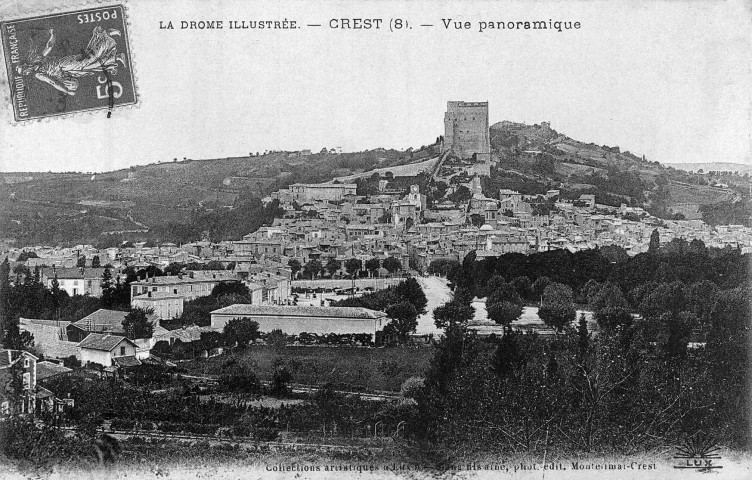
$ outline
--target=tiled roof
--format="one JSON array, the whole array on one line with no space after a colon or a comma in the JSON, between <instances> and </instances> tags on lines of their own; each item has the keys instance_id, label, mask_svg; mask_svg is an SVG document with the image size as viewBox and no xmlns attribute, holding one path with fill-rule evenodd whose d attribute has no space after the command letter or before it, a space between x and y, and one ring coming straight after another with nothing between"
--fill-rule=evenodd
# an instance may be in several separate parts
<instances>
[{"instance_id":1,"label":"tiled roof","mask_svg":"<svg viewBox=\"0 0 752 480\"><path fill-rule=\"evenodd\" d=\"M36 398L39 399L49 398L54 396L53 392L43 387L39 386L37 386Z\"/></svg>"},{"instance_id":2,"label":"tiled roof","mask_svg":"<svg viewBox=\"0 0 752 480\"><path fill-rule=\"evenodd\" d=\"M82 348L105 351L110 351L116 347L120 342L124 340L136 346L132 341L123 336L106 334L91 333L82 341L77 345Z\"/></svg>"},{"instance_id":3,"label":"tiled roof","mask_svg":"<svg viewBox=\"0 0 752 480\"><path fill-rule=\"evenodd\" d=\"M56 320L42 319L33 319L20 317L19 320L20 325L35 325L44 326L59 327L64 328L72 322L68 321Z\"/></svg>"},{"instance_id":4,"label":"tiled roof","mask_svg":"<svg viewBox=\"0 0 752 480\"><path fill-rule=\"evenodd\" d=\"M73 323L77 327L88 332L121 334L125 333L122 323L129 312L103 309L99 309L91 314ZM152 314L146 316L154 325L158 325L158 321L156 315Z\"/></svg>"},{"instance_id":5,"label":"tiled roof","mask_svg":"<svg viewBox=\"0 0 752 480\"><path fill-rule=\"evenodd\" d=\"M282 316L344 318L373 319L385 317L385 313L360 307L328 307L306 306L284 306L262 305L236 304L210 312L216 314L246 316Z\"/></svg>"},{"instance_id":6,"label":"tiled roof","mask_svg":"<svg viewBox=\"0 0 752 480\"><path fill-rule=\"evenodd\" d=\"M59 375L65 374L71 372L72 369L56 363L48 361L37 362L37 379L38 381L42 380Z\"/></svg>"},{"instance_id":7,"label":"tiled roof","mask_svg":"<svg viewBox=\"0 0 752 480\"><path fill-rule=\"evenodd\" d=\"M133 300L151 301L155 301L167 299L180 299L184 298L181 295L173 294L169 292L147 292L149 293L138 295L133 297Z\"/></svg>"},{"instance_id":8,"label":"tiled roof","mask_svg":"<svg viewBox=\"0 0 752 480\"><path fill-rule=\"evenodd\" d=\"M141 362L134 356L122 356L118 357L113 357L113 362L119 367L131 367L141 365Z\"/></svg>"},{"instance_id":9,"label":"tiled roof","mask_svg":"<svg viewBox=\"0 0 752 480\"><path fill-rule=\"evenodd\" d=\"M153 354L148 355L150 356L141 360L141 364L158 365L170 367L176 367L176 364L165 360Z\"/></svg>"},{"instance_id":10,"label":"tiled roof","mask_svg":"<svg viewBox=\"0 0 752 480\"><path fill-rule=\"evenodd\" d=\"M57 276L58 279L87 279L102 278L105 268L84 268L82 273L81 268L58 268L54 269L46 268L41 272L51 278ZM113 278L116 273L111 270L113 274Z\"/></svg>"},{"instance_id":11,"label":"tiled roof","mask_svg":"<svg viewBox=\"0 0 752 480\"><path fill-rule=\"evenodd\" d=\"M164 276L152 277L147 280L143 280L131 283L131 285L137 285L141 286L146 285L173 285L195 283L201 283L223 281L227 281L228 279L223 277L214 279L212 278L192 278L188 275L173 275L171 276Z\"/></svg>"}]
</instances>

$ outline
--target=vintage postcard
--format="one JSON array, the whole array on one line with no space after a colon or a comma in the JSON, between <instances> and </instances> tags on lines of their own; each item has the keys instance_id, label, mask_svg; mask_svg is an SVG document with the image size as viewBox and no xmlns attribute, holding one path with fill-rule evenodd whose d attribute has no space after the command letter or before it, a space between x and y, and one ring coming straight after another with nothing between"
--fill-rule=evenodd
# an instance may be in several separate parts
<instances>
[{"instance_id":1,"label":"vintage postcard","mask_svg":"<svg viewBox=\"0 0 752 480\"><path fill-rule=\"evenodd\" d=\"M165 479L621 479L752 478L752 135L752 4L749 0L597 2L593 1L263 0L0 0L0 479Z\"/></svg>"}]
</instances>

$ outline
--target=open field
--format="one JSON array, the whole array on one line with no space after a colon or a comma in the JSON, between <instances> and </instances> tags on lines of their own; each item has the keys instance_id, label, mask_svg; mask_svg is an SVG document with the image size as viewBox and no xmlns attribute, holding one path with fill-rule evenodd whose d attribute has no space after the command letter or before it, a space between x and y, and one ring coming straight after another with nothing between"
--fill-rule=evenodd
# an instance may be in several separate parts
<instances>
[{"instance_id":1,"label":"open field","mask_svg":"<svg viewBox=\"0 0 752 480\"><path fill-rule=\"evenodd\" d=\"M669 185L670 201L671 204L712 204L724 201L732 200L735 196L734 192L726 189L716 187L696 185L691 185L672 181Z\"/></svg>"},{"instance_id":2,"label":"open field","mask_svg":"<svg viewBox=\"0 0 752 480\"><path fill-rule=\"evenodd\" d=\"M282 349L276 349L271 346L255 345L240 351L207 359L181 363L180 366L187 369L189 373L218 375L223 373L227 363L234 360L253 371L262 380L271 381L276 368L287 367L292 374L292 382L301 384L320 385L330 382L347 384L353 388L389 391L399 391L401 384L409 377L422 375L428 365L433 352L432 348L371 348L349 347L307 347L289 346Z\"/></svg>"},{"instance_id":3,"label":"open field","mask_svg":"<svg viewBox=\"0 0 752 480\"><path fill-rule=\"evenodd\" d=\"M395 176L414 176L424 171L431 171L440 157L436 157L422 162L411 164L374 169L366 172L336 178L332 181L336 180L340 182L349 182L354 181L359 178L368 177L372 176L374 173L385 174L390 171Z\"/></svg>"}]
</instances>

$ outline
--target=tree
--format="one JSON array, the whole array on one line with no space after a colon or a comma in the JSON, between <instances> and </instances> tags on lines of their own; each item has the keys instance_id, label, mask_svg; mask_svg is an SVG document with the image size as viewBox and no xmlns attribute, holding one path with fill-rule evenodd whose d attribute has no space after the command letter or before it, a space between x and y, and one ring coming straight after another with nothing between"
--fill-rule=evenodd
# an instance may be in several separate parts
<instances>
[{"instance_id":1,"label":"tree","mask_svg":"<svg viewBox=\"0 0 752 480\"><path fill-rule=\"evenodd\" d=\"M500 284L495 284L494 289L487 297L486 306L488 317L498 324L508 328L511 323L519 319L523 311L523 302L516 290L510 283L502 283Z\"/></svg>"},{"instance_id":2,"label":"tree","mask_svg":"<svg viewBox=\"0 0 752 480\"><path fill-rule=\"evenodd\" d=\"M491 362L494 373L501 378L510 378L521 371L526 363L526 359L520 347L520 343L521 334L518 332L508 332L504 334L499 342Z\"/></svg>"},{"instance_id":3,"label":"tree","mask_svg":"<svg viewBox=\"0 0 752 480\"><path fill-rule=\"evenodd\" d=\"M383 267L392 274L402 269L402 264L397 258L393 257L387 257L383 262Z\"/></svg>"},{"instance_id":4,"label":"tree","mask_svg":"<svg viewBox=\"0 0 752 480\"><path fill-rule=\"evenodd\" d=\"M629 259L629 255L623 247L616 245L607 245L600 248L600 254L607 259L612 263L619 263L627 261Z\"/></svg>"},{"instance_id":5,"label":"tree","mask_svg":"<svg viewBox=\"0 0 752 480\"><path fill-rule=\"evenodd\" d=\"M309 276L313 280L315 276L317 276L322 270L322 266L321 262L317 259L312 259L304 266L303 271L304 275Z\"/></svg>"},{"instance_id":6,"label":"tree","mask_svg":"<svg viewBox=\"0 0 752 480\"><path fill-rule=\"evenodd\" d=\"M355 258L351 258L346 260L344 265L347 273L350 277L356 277L358 273L361 269L362 263L360 259Z\"/></svg>"},{"instance_id":7,"label":"tree","mask_svg":"<svg viewBox=\"0 0 752 480\"><path fill-rule=\"evenodd\" d=\"M19 350L31 350L34 346L34 335L26 331L21 331L17 322L11 321L5 328L3 340L3 346L8 349Z\"/></svg>"},{"instance_id":8,"label":"tree","mask_svg":"<svg viewBox=\"0 0 752 480\"><path fill-rule=\"evenodd\" d=\"M112 278L111 272L109 268L105 268L102 274L101 291L102 291L101 298L102 306L105 308L111 308L115 302L115 285ZM55 276L54 282L57 282L57 276ZM54 288L58 288L57 283ZM55 293L53 290L53 294Z\"/></svg>"},{"instance_id":9,"label":"tree","mask_svg":"<svg viewBox=\"0 0 752 480\"><path fill-rule=\"evenodd\" d=\"M406 300L389 306L386 310L386 314L392 321L388 323L384 330L386 334L393 334L401 341L406 341L410 333L414 333L418 324L417 320L418 312L414 305Z\"/></svg>"},{"instance_id":10,"label":"tree","mask_svg":"<svg viewBox=\"0 0 752 480\"><path fill-rule=\"evenodd\" d=\"M16 260L18 262L26 262L28 259L33 258L39 258L37 254L34 252L27 252L25 251L20 253Z\"/></svg>"},{"instance_id":11,"label":"tree","mask_svg":"<svg viewBox=\"0 0 752 480\"><path fill-rule=\"evenodd\" d=\"M208 270L225 270L225 269L224 265L220 262L216 260L210 260L206 265L205 269Z\"/></svg>"},{"instance_id":12,"label":"tree","mask_svg":"<svg viewBox=\"0 0 752 480\"><path fill-rule=\"evenodd\" d=\"M340 270L341 266L341 263L333 257L328 260L326 267L325 267L330 276L333 276L336 272Z\"/></svg>"},{"instance_id":13,"label":"tree","mask_svg":"<svg viewBox=\"0 0 752 480\"><path fill-rule=\"evenodd\" d=\"M422 288L419 283L414 277L410 277L398 284L395 288L395 293L401 298L411 303L415 308L418 314L422 314L426 312L426 308L428 301L426 296Z\"/></svg>"},{"instance_id":14,"label":"tree","mask_svg":"<svg viewBox=\"0 0 752 480\"><path fill-rule=\"evenodd\" d=\"M581 313L578 324L577 332L578 344L579 363L583 362L584 358L587 353L590 342L590 335L588 330L587 321L585 314Z\"/></svg>"},{"instance_id":15,"label":"tree","mask_svg":"<svg viewBox=\"0 0 752 480\"><path fill-rule=\"evenodd\" d=\"M523 299L527 299L530 295L532 285L529 277L525 276L514 277L510 283L514 286L517 291L519 296Z\"/></svg>"},{"instance_id":16,"label":"tree","mask_svg":"<svg viewBox=\"0 0 752 480\"><path fill-rule=\"evenodd\" d=\"M498 274L494 274L488 281L486 284L485 292L480 292L479 296L483 296L487 297L496 290L506 283L505 278Z\"/></svg>"},{"instance_id":17,"label":"tree","mask_svg":"<svg viewBox=\"0 0 752 480\"><path fill-rule=\"evenodd\" d=\"M285 348L287 344L287 335L280 329L275 329L266 334L265 340L266 344L273 346L277 350L281 350Z\"/></svg>"},{"instance_id":18,"label":"tree","mask_svg":"<svg viewBox=\"0 0 752 480\"><path fill-rule=\"evenodd\" d=\"M660 235L658 229L654 229L651 234L649 243L648 252L651 253L657 253L660 247Z\"/></svg>"},{"instance_id":19,"label":"tree","mask_svg":"<svg viewBox=\"0 0 752 480\"><path fill-rule=\"evenodd\" d=\"M273 376L271 394L279 397L283 397L289 394L289 384L292 380L292 375L290 371L285 366L280 369L276 369Z\"/></svg>"},{"instance_id":20,"label":"tree","mask_svg":"<svg viewBox=\"0 0 752 480\"><path fill-rule=\"evenodd\" d=\"M245 284L239 281L233 281L227 282L223 281L214 286L210 295L218 298L225 295L239 295L245 297L250 297L250 290Z\"/></svg>"},{"instance_id":21,"label":"tree","mask_svg":"<svg viewBox=\"0 0 752 480\"><path fill-rule=\"evenodd\" d=\"M533 283L531 287L532 292L536 299L540 299L542 296L546 288L553 283L551 279L546 276L542 276L538 278Z\"/></svg>"},{"instance_id":22,"label":"tree","mask_svg":"<svg viewBox=\"0 0 752 480\"><path fill-rule=\"evenodd\" d=\"M595 296L600 290L602 286L599 282L591 278L581 287L580 292L581 302L591 305Z\"/></svg>"},{"instance_id":23,"label":"tree","mask_svg":"<svg viewBox=\"0 0 752 480\"><path fill-rule=\"evenodd\" d=\"M469 304L452 300L441 306L435 308L433 312L434 322L437 328L443 329L447 329L459 326L463 327L474 317L474 307Z\"/></svg>"},{"instance_id":24,"label":"tree","mask_svg":"<svg viewBox=\"0 0 752 480\"><path fill-rule=\"evenodd\" d=\"M231 345L237 344L239 348L245 348L249 343L254 341L260 337L259 324L247 317L235 318L231 320L224 326L223 333L228 344Z\"/></svg>"},{"instance_id":25,"label":"tree","mask_svg":"<svg viewBox=\"0 0 752 480\"><path fill-rule=\"evenodd\" d=\"M250 370L235 362L229 366L223 374L218 378L218 384L220 389L231 394L235 397L237 406L240 406L244 400L255 397L261 393L261 385L256 375Z\"/></svg>"},{"instance_id":26,"label":"tree","mask_svg":"<svg viewBox=\"0 0 752 480\"><path fill-rule=\"evenodd\" d=\"M379 259L374 257L366 261L365 265L365 269L370 272L373 273L377 271L380 267L380 263Z\"/></svg>"},{"instance_id":27,"label":"tree","mask_svg":"<svg viewBox=\"0 0 752 480\"><path fill-rule=\"evenodd\" d=\"M290 267L292 274L292 278L294 279L299 271L300 271L302 267L300 261L294 258L291 258L288 262L288 266Z\"/></svg>"},{"instance_id":28,"label":"tree","mask_svg":"<svg viewBox=\"0 0 752 480\"><path fill-rule=\"evenodd\" d=\"M86 265L86 256L82 255L77 259L77 264L76 266L80 268L81 267L85 267Z\"/></svg>"},{"instance_id":29,"label":"tree","mask_svg":"<svg viewBox=\"0 0 752 480\"><path fill-rule=\"evenodd\" d=\"M657 338L660 349L665 356L672 359L682 358L686 355L687 346L690 336L692 327L698 323L697 317L692 312L686 312L676 313L668 312L663 314L657 319L659 326L659 332Z\"/></svg>"},{"instance_id":30,"label":"tree","mask_svg":"<svg viewBox=\"0 0 752 480\"><path fill-rule=\"evenodd\" d=\"M457 260L439 259L430 262L428 270L428 274L434 274L438 275L447 276L453 269L458 269L460 265Z\"/></svg>"},{"instance_id":31,"label":"tree","mask_svg":"<svg viewBox=\"0 0 752 480\"><path fill-rule=\"evenodd\" d=\"M708 280L704 280L699 282L694 283L688 287L686 297L688 304L688 309L697 316L701 326L704 328L710 326L711 322L711 314L720 293L719 287L714 283Z\"/></svg>"},{"instance_id":32,"label":"tree","mask_svg":"<svg viewBox=\"0 0 752 480\"><path fill-rule=\"evenodd\" d=\"M485 218L483 215L477 214L472 214L470 215L470 219L471 225L472 225L476 227L481 227L485 222Z\"/></svg>"},{"instance_id":33,"label":"tree","mask_svg":"<svg viewBox=\"0 0 752 480\"><path fill-rule=\"evenodd\" d=\"M590 307L594 313L594 317L600 327L604 329L612 329L621 326L629 326L632 322L632 317L628 302L622 292L620 287L610 282L606 282L600 288L596 294L591 297L590 302Z\"/></svg>"},{"instance_id":34,"label":"tree","mask_svg":"<svg viewBox=\"0 0 752 480\"><path fill-rule=\"evenodd\" d=\"M98 255L94 255L92 259L92 268L99 268L100 266L100 258Z\"/></svg>"},{"instance_id":35,"label":"tree","mask_svg":"<svg viewBox=\"0 0 752 480\"><path fill-rule=\"evenodd\" d=\"M400 390L400 394L403 398L408 399L416 399L419 395L423 389L425 385L425 378L416 376L414 376L406 379L402 384Z\"/></svg>"},{"instance_id":36,"label":"tree","mask_svg":"<svg viewBox=\"0 0 752 480\"><path fill-rule=\"evenodd\" d=\"M448 199L456 203L466 202L472 198L472 193L465 185L461 185L457 187L453 193L449 195Z\"/></svg>"},{"instance_id":37,"label":"tree","mask_svg":"<svg viewBox=\"0 0 752 480\"><path fill-rule=\"evenodd\" d=\"M571 288L565 285L557 283L553 283L546 287L543 293L541 306L539 309L538 315L545 324L558 332L562 331L564 327L574 321L576 316L576 311L574 306L573 295Z\"/></svg>"},{"instance_id":38,"label":"tree","mask_svg":"<svg viewBox=\"0 0 752 480\"><path fill-rule=\"evenodd\" d=\"M694 239L688 244L687 252L694 255L699 255L703 256L707 255L707 249L703 241L699 239Z\"/></svg>"},{"instance_id":39,"label":"tree","mask_svg":"<svg viewBox=\"0 0 752 480\"><path fill-rule=\"evenodd\" d=\"M127 338L132 340L146 338L151 338L154 330L154 325L149 321L148 316L151 312L140 308L135 308L127 314L122 323L122 325L126 333Z\"/></svg>"},{"instance_id":40,"label":"tree","mask_svg":"<svg viewBox=\"0 0 752 480\"><path fill-rule=\"evenodd\" d=\"M210 312L219 308L218 303L218 299L209 295L210 296L199 297L193 300L185 302L184 308L179 320L179 323L184 326L196 325L197 326L208 326L211 322L211 317Z\"/></svg>"},{"instance_id":41,"label":"tree","mask_svg":"<svg viewBox=\"0 0 752 480\"><path fill-rule=\"evenodd\" d=\"M663 314L669 312L677 314L687 309L687 304L685 294L685 286L682 282L677 281L669 283L663 283L659 284L644 296L639 306L639 312L645 319L657 318Z\"/></svg>"},{"instance_id":42,"label":"tree","mask_svg":"<svg viewBox=\"0 0 752 480\"><path fill-rule=\"evenodd\" d=\"M183 264L175 262L171 262L166 268L165 266L164 273L167 275L177 275L181 272L183 268Z\"/></svg>"},{"instance_id":43,"label":"tree","mask_svg":"<svg viewBox=\"0 0 752 480\"><path fill-rule=\"evenodd\" d=\"M218 348L224 345L224 339L223 335L219 332L213 331L207 332L201 332L200 337L200 343L202 347L208 351L214 349Z\"/></svg>"}]
</instances>

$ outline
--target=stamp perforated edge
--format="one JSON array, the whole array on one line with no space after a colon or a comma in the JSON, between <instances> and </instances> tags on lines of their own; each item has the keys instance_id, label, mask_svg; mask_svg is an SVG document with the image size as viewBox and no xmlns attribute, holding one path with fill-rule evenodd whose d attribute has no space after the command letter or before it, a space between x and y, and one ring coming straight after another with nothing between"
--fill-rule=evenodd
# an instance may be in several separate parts
<instances>
[{"instance_id":1,"label":"stamp perforated edge","mask_svg":"<svg viewBox=\"0 0 752 480\"><path fill-rule=\"evenodd\" d=\"M69 4L50 6L49 8L31 9L8 17L0 16L0 21L5 22L22 20L27 18L48 15L74 13L79 10L95 8L104 8L114 6L122 6L124 14L123 20L126 30L126 39L129 56L131 73L135 98L135 102L131 104L115 106L112 110L113 114L120 113L139 108L142 102L142 97L138 88L137 61L133 46L134 29L130 20L128 0L85 0ZM7 84L0 86L0 100L2 104L0 110L4 123L11 126L23 126L38 123L46 123L78 117L103 115L106 119L107 107L52 115L27 120L17 121L14 115L10 87L11 80L8 76L3 42L0 42L0 54L2 65L0 76Z\"/></svg>"}]
</instances>

